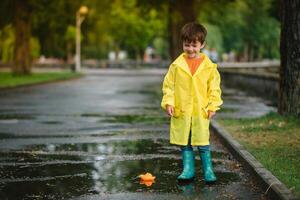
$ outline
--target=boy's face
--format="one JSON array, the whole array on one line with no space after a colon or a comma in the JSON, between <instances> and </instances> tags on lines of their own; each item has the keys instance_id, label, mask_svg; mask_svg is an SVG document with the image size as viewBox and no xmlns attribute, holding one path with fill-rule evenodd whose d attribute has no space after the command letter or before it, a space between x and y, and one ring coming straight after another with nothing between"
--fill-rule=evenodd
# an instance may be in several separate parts
<instances>
[{"instance_id":1,"label":"boy's face","mask_svg":"<svg viewBox=\"0 0 300 200\"><path fill-rule=\"evenodd\" d=\"M189 58L197 58L197 55L198 57L200 51L205 45L205 43L201 44L202 43L198 41L192 42L184 41L183 44L183 50L186 54L188 57Z\"/></svg>"}]
</instances>

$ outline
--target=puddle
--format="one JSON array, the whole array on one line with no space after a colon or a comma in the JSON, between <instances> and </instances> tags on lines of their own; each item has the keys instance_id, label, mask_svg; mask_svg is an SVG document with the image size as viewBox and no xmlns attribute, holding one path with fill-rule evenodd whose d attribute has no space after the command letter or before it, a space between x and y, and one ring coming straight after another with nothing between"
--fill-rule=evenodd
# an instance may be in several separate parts
<instances>
[{"instance_id":1,"label":"puddle","mask_svg":"<svg viewBox=\"0 0 300 200\"><path fill-rule=\"evenodd\" d=\"M169 159L150 159L148 160L126 161L118 163L120 164L114 165L111 163L105 163L96 167L92 177L95 181L96 185L95 190L98 192L105 192L114 193L115 191L122 192L140 192L149 191L165 193L177 193L182 192L175 178L181 173L181 165L179 160ZM224 173L216 173L219 179L215 186L220 185L225 185L233 181L239 181L240 179L239 175L229 172ZM151 187L148 187L139 183L139 179L136 178L136 176L146 172L150 172L156 177L155 182ZM202 179L202 174L200 168L200 164L198 164L196 168L197 173L197 177L194 181L196 185L200 187L206 186ZM107 169L106 173L102 172Z\"/></svg>"},{"instance_id":2,"label":"puddle","mask_svg":"<svg viewBox=\"0 0 300 200\"><path fill-rule=\"evenodd\" d=\"M144 106L138 107L133 106L129 107L125 107L123 108L128 109L133 110L131 109L136 110L148 110L146 111L160 110L160 107L154 106Z\"/></svg>"},{"instance_id":3,"label":"puddle","mask_svg":"<svg viewBox=\"0 0 300 200\"><path fill-rule=\"evenodd\" d=\"M1 132L0 133L0 139L13 138L14 138L14 135L9 133Z\"/></svg>"},{"instance_id":4,"label":"puddle","mask_svg":"<svg viewBox=\"0 0 300 200\"><path fill-rule=\"evenodd\" d=\"M119 92L122 94L140 94L147 95L151 98L156 100L161 99L162 95L161 86L156 84L153 84L145 86L146 89L140 90L123 90Z\"/></svg>"},{"instance_id":5,"label":"puddle","mask_svg":"<svg viewBox=\"0 0 300 200\"><path fill-rule=\"evenodd\" d=\"M43 134L31 134L33 135L27 134L17 134L5 132L0 132L0 139L9 139L13 138L20 139L30 139L37 138L35 139L48 138L62 138L62 139L66 138L95 137L93 138L102 137L109 137L128 134L128 131L121 130L112 130L112 128L111 127L107 127L108 130L103 129L102 131L99 131L99 128L94 128L97 130L92 132L86 133L86 131L90 129L81 129L85 131L83 135L71 133L61 133L51 134L47 133ZM146 132L149 134L153 132ZM0 141L0 145L1 147L1 143Z\"/></svg>"},{"instance_id":6,"label":"puddle","mask_svg":"<svg viewBox=\"0 0 300 200\"><path fill-rule=\"evenodd\" d=\"M28 114L0 114L0 120L31 120L36 118L32 115Z\"/></svg>"},{"instance_id":7,"label":"puddle","mask_svg":"<svg viewBox=\"0 0 300 200\"><path fill-rule=\"evenodd\" d=\"M81 157L78 155L66 154L68 153L62 154L46 154L42 152L33 152L35 151L28 152L24 151L21 151L17 152L0 152L0 157L1 161L0 166L7 166L16 165L14 166L22 165L26 165L26 164L42 162L49 161L58 161L62 160L75 161L81 160Z\"/></svg>"},{"instance_id":8,"label":"puddle","mask_svg":"<svg viewBox=\"0 0 300 200\"><path fill-rule=\"evenodd\" d=\"M118 123L127 123L132 124L136 123L155 124L165 124L169 122L169 118L164 115L149 115L144 114L140 115L112 115L97 113L85 113L80 115L83 117L99 117L99 122Z\"/></svg>"},{"instance_id":9,"label":"puddle","mask_svg":"<svg viewBox=\"0 0 300 200\"><path fill-rule=\"evenodd\" d=\"M240 188L245 188L247 184L248 180L243 173L238 170L229 168L222 160L228 157L227 153L220 151L213 151L214 164L216 175L218 179L217 183L211 186L206 185L203 180L201 166L198 153L195 147L196 163L196 178L191 184L185 185L180 184L176 181L176 177L181 173L181 165L180 152L177 147L170 146L168 140L164 139L143 139L139 140L113 141L107 143L61 144L35 145L28 146L20 152L4 152L0 153L1 162L0 169L0 199L5 195L5 198L17 199L17 197L28 198L45 198L49 199L66 198L73 198L83 195L92 197L96 194L104 194L111 195L109 198L120 193L132 194L130 195L147 193L154 194L176 194L181 198L185 196L191 197L196 196L197 198L203 196L210 195L215 199L228 190L228 187L239 188L234 190L231 194L235 197L235 193L239 195ZM140 183L137 175L150 171L156 178L155 183L149 187ZM86 156L81 152L87 152ZM22 187L16 191L15 188ZM156 199L154 196L149 199Z\"/></svg>"},{"instance_id":10,"label":"puddle","mask_svg":"<svg viewBox=\"0 0 300 200\"><path fill-rule=\"evenodd\" d=\"M159 116L143 115L118 115L114 116L111 116L110 120L109 118L108 118L102 121L106 122L117 123L131 123L129 124L138 123L157 124L163 124L168 123L169 119L167 117L163 116Z\"/></svg>"},{"instance_id":11,"label":"puddle","mask_svg":"<svg viewBox=\"0 0 300 200\"><path fill-rule=\"evenodd\" d=\"M101 113L85 113L80 115L82 117L109 117L109 115Z\"/></svg>"},{"instance_id":12,"label":"puddle","mask_svg":"<svg viewBox=\"0 0 300 200\"><path fill-rule=\"evenodd\" d=\"M32 115L28 114L0 114L0 124L18 124L20 120L33 120L36 118Z\"/></svg>"},{"instance_id":13,"label":"puddle","mask_svg":"<svg viewBox=\"0 0 300 200\"><path fill-rule=\"evenodd\" d=\"M51 125L51 124L55 125L59 124L63 124L63 122L57 121L44 121L40 122L43 124L47 124Z\"/></svg>"},{"instance_id":14,"label":"puddle","mask_svg":"<svg viewBox=\"0 0 300 200\"><path fill-rule=\"evenodd\" d=\"M18 182L14 182L6 184L0 183L1 192L0 197L2 199L56 199L69 198L73 196L78 196L83 194L88 191L92 186L92 182L88 179L84 177L76 176L74 175L73 177L63 178L57 178L51 179L47 181L39 180L34 181Z\"/></svg>"},{"instance_id":15,"label":"puddle","mask_svg":"<svg viewBox=\"0 0 300 200\"><path fill-rule=\"evenodd\" d=\"M15 119L8 119L6 120L0 120L0 124L15 124L19 123L19 120Z\"/></svg>"},{"instance_id":16,"label":"puddle","mask_svg":"<svg viewBox=\"0 0 300 200\"><path fill-rule=\"evenodd\" d=\"M34 151L51 152L59 152L76 151L92 153L93 154L108 155L115 154L113 155L134 154L153 154L163 152L174 153L178 154L178 149L174 148L174 152L171 152L168 140L158 139L154 140L150 139L142 139L140 140L134 140L116 141L118 142L111 141L103 143L81 143L71 144L51 144L33 145L29 145L22 148L23 151L31 151L36 152Z\"/></svg>"},{"instance_id":17,"label":"puddle","mask_svg":"<svg viewBox=\"0 0 300 200\"><path fill-rule=\"evenodd\" d=\"M63 197L67 198L87 194L92 194L107 193L111 194L123 192L129 192L174 193L181 194L182 192L187 193L198 194L205 188L215 190L215 195L217 195L219 190L233 183L239 183L241 179L240 175L233 172L216 172L218 179L217 183L212 186L206 186L202 179L202 173L198 162L196 167L197 177L191 185L180 185L176 182L176 178L180 172L180 160L164 158L158 159L136 160L129 160L117 162L113 161L107 162L96 161L92 163L82 164L74 164L46 165L26 167L10 167L9 170L2 166L0 169L1 182L0 187L6 198L14 199L19 196L26 197L30 197L42 195L45 197ZM156 177L155 183L150 187L139 183L138 175L145 172L152 172ZM3 171L10 171L10 173L3 173ZM23 187L16 191L20 186Z\"/></svg>"},{"instance_id":18,"label":"puddle","mask_svg":"<svg viewBox=\"0 0 300 200\"><path fill-rule=\"evenodd\" d=\"M164 139L141 139L139 140L132 140L114 141L110 141L103 143L75 143L51 144L29 145L22 148L22 151L30 152L56 152L63 153L64 151L67 156L67 152L85 152L90 154L107 155L130 155L135 154L133 155L148 154L167 154L180 155L180 151L179 147L173 146L170 145L168 140ZM212 151L212 157L220 159L227 158L228 154L218 151ZM199 153L195 147L194 152L197 157Z\"/></svg>"}]
</instances>

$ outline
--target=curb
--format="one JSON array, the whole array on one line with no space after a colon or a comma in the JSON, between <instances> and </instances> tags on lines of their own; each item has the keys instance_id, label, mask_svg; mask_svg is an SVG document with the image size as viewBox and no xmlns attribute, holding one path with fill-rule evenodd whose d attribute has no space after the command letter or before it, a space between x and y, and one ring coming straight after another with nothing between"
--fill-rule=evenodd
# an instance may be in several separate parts
<instances>
[{"instance_id":1,"label":"curb","mask_svg":"<svg viewBox=\"0 0 300 200\"><path fill-rule=\"evenodd\" d=\"M265 192L266 197L269 199L294 200L299 200L285 185L274 176L271 172L264 168L262 164L255 159L253 155L252 155L240 144L223 128L214 120L211 120L210 128L221 140L221 141L228 149L238 161L239 161L248 169L258 182L258 183L262 188Z\"/></svg>"}]
</instances>

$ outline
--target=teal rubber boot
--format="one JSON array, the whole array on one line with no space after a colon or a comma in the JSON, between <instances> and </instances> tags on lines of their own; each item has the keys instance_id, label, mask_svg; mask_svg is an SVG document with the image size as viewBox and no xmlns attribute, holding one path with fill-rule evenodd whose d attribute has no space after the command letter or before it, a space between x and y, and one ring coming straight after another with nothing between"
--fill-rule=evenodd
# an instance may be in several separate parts
<instances>
[{"instance_id":1,"label":"teal rubber boot","mask_svg":"<svg viewBox=\"0 0 300 200\"><path fill-rule=\"evenodd\" d=\"M193 149L192 147L181 148L182 159L183 165L183 169L182 173L176 178L180 181L185 181L193 179L195 175L195 158L194 154Z\"/></svg>"},{"instance_id":2,"label":"teal rubber boot","mask_svg":"<svg viewBox=\"0 0 300 200\"><path fill-rule=\"evenodd\" d=\"M200 156L202 164L202 168L204 176L204 179L206 183L212 183L216 181L217 180L215 175L213 171L213 169L211 157L211 153L209 149L209 146L200 146L199 148L198 146L199 153L200 151Z\"/></svg>"}]
</instances>

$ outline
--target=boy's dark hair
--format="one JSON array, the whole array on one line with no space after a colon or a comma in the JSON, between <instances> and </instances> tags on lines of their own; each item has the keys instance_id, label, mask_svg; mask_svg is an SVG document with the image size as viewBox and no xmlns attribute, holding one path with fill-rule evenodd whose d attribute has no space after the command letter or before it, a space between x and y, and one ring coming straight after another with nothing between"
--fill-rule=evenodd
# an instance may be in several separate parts
<instances>
[{"instance_id":1,"label":"boy's dark hair","mask_svg":"<svg viewBox=\"0 0 300 200\"><path fill-rule=\"evenodd\" d=\"M191 22L184 25L181 30L181 38L183 42L194 42L198 41L202 44L204 43L207 33L207 31L204 26L196 22Z\"/></svg>"}]
</instances>

